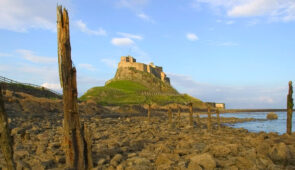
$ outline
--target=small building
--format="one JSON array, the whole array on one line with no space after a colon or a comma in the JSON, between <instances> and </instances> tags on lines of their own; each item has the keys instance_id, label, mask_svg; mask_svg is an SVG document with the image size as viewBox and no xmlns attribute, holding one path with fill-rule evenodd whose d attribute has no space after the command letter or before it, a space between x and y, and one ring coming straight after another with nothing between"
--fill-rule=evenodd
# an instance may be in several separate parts
<instances>
[{"instance_id":1,"label":"small building","mask_svg":"<svg viewBox=\"0 0 295 170\"><path fill-rule=\"evenodd\" d=\"M218 103L210 102L206 102L206 104L212 107L218 108L221 109L225 109L225 103Z\"/></svg>"}]
</instances>

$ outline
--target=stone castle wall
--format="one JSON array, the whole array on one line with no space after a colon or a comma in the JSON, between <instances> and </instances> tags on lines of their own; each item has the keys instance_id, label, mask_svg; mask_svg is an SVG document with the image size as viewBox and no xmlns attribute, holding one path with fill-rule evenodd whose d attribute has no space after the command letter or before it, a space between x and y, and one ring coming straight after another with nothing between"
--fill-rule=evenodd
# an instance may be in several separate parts
<instances>
[{"instance_id":1,"label":"stone castle wall","mask_svg":"<svg viewBox=\"0 0 295 170\"><path fill-rule=\"evenodd\" d=\"M136 59L132 58L134 57L128 56L122 56L121 59L120 63L118 64L118 68L127 68L132 67L136 69L137 70L153 74L156 77L162 80L162 81L167 83L170 84L170 78L166 76L167 75L163 72L163 68L158 66L156 66L152 63L147 65L147 64L142 63L138 63L137 64Z\"/></svg>"}]
</instances>

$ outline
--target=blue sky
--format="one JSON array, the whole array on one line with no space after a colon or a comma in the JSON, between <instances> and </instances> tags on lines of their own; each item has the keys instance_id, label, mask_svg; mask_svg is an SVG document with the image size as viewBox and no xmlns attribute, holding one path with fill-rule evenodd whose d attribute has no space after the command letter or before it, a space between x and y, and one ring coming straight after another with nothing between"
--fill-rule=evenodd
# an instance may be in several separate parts
<instances>
[{"instance_id":1,"label":"blue sky","mask_svg":"<svg viewBox=\"0 0 295 170\"><path fill-rule=\"evenodd\" d=\"M172 84L180 93L188 93L205 101L225 102L228 108L285 108L288 80L294 80L295 70L294 42L295 36L295 0L289 0L137 0L88 0L82 1L66 0L62 1L50 0L0 0L0 75L20 81L42 85L60 91L57 62L56 3L63 4L69 11L70 19L72 58L78 72L78 85L79 95L83 94L89 88L102 85L114 76L120 56L131 55L135 57L137 61L146 63L153 62L157 65L163 66L164 70L171 79Z\"/></svg>"}]
</instances>

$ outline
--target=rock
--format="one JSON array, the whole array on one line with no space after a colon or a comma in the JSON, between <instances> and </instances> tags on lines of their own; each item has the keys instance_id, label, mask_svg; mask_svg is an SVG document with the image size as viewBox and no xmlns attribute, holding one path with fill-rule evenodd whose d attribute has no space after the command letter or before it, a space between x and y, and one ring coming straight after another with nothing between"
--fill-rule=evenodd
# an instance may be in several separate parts
<instances>
[{"instance_id":1,"label":"rock","mask_svg":"<svg viewBox=\"0 0 295 170\"><path fill-rule=\"evenodd\" d=\"M105 164L106 160L103 158L99 160L97 164L99 165L97 166L103 166L101 165Z\"/></svg>"},{"instance_id":2,"label":"rock","mask_svg":"<svg viewBox=\"0 0 295 170\"><path fill-rule=\"evenodd\" d=\"M231 151L229 148L223 145L210 145L206 147L205 151L209 150L210 152L211 153L212 153L214 157L223 157L228 155Z\"/></svg>"},{"instance_id":3,"label":"rock","mask_svg":"<svg viewBox=\"0 0 295 170\"><path fill-rule=\"evenodd\" d=\"M133 157L131 158L126 160L126 169L139 170L146 170L155 169L151 167L151 164L149 160L145 158L139 157Z\"/></svg>"},{"instance_id":4,"label":"rock","mask_svg":"<svg viewBox=\"0 0 295 170\"><path fill-rule=\"evenodd\" d=\"M240 157L240 156L236 158L235 166L236 166L240 169L255 169L255 166L256 162L252 162L251 160L244 157ZM255 161L254 159L253 161Z\"/></svg>"},{"instance_id":5,"label":"rock","mask_svg":"<svg viewBox=\"0 0 295 170\"><path fill-rule=\"evenodd\" d=\"M166 169L171 167L171 165L175 162L170 159L169 160L169 155L171 154L160 154L157 158L155 162L155 166L156 165L158 169Z\"/></svg>"},{"instance_id":6,"label":"rock","mask_svg":"<svg viewBox=\"0 0 295 170\"><path fill-rule=\"evenodd\" d=\"M271 112L267 114L267 119L272 120L278 119L278 115L276 113L272 112Z\"/></svg>"},{"instance_id":7,"label":"rock","mask_svg":"<svg viewBox=\"0 0 295 170\"><path fill-rule=\"evenodd\" d=\"M110 166L111 165L115 167L122 161L123 157L121 154L116 154L112 159L110 162Z\"/></svg>"},{"instance_id":8,"label":"rock","mask_svg":"<svg viewBox=\"0 0 295 170\"><path fill-rule=\"evenodd\" d=\"M284 164L288 162L288 161L292 159L290 151L288 147L285 143L281 142L278 144L276 144L270 149L269 154L270 158L276 163Z\"/></svg>"},{"instance_id":9,"label":"rock","mask_svg":"<svg viewBox=\"0 0 295 170\"><path fill-rule=\"evenodd\" d=\"M198 167L196 168L200 167L205 169L206 170L213 170L216 166L216 162L213 158L209 153L203 153L205 154L196 155L190 158L189 168L190 167Z\"/></svg>"}]
</instances>

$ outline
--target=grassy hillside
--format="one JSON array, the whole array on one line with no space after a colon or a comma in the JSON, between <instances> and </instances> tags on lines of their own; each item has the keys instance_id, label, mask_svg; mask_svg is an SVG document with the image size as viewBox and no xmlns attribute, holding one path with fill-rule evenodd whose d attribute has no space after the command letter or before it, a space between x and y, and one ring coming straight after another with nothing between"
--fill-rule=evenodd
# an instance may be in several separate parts
<instances>
[{"instance_id":1,"label":"grassy hillside","mask_svg":"<svg viewBox=\"0 0 295 170\"><path fill-rule=\"evenodd\" d=\"M203 102L186 94L180 94L173 92L174 93L162 92L156 92L153 88L147 87L141 83L130 80L113 80L102 87L95 87L90 89L79 99L83 101L88 100L92 100L100 104L105 105L116 105L139 104L153 103L163 105L171 103L175 103L184 104L189 102L193 102L195 106L196 105L203 105Z\"/></svg>"}]
</instances>

